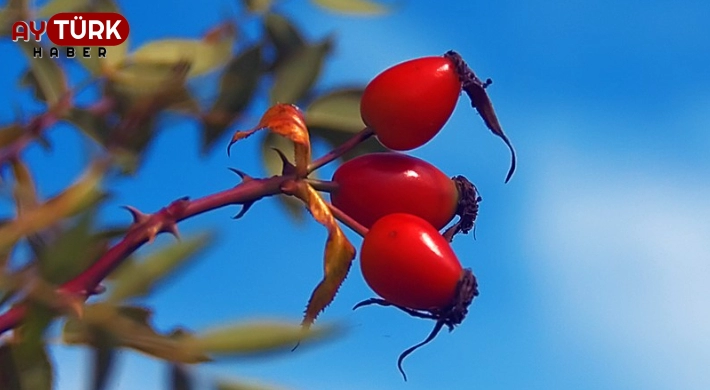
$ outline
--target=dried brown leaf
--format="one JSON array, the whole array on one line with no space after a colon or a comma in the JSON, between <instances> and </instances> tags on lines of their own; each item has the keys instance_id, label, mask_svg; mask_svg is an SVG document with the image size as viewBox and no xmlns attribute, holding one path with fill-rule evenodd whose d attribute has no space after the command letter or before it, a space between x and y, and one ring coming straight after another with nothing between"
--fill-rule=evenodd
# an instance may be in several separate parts
<instances>
[{"instance_id":1,"label":"dried brown leaf","mask_svg":"<svg viewBox=\"0 0 710 390\"><path fill-rule=\"evenodd\" d=\"M263 129L268 129L272 132L282 136L294 142L294 148L296 172L299 176L305 176L311 159L311 149L309 135L303 114L299 108L294 105L288 104L277 104L268 109L262 117L256 127L246 131L237 131L233 136L229 146L230 147L236 142L250 136L256 132Z\"/></svg>"}]
</instances>

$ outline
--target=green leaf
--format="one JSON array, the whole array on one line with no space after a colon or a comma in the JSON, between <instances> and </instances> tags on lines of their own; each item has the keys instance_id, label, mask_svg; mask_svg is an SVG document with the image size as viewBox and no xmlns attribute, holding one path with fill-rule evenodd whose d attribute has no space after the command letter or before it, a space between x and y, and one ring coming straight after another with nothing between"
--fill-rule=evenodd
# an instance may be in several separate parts
<instances>
[{"instance_id":1,"label":"green leaf","mask_svg":"<svg viewBox=\"0 0 710 390\"><path fill-rule=\"evenodd\" d=\"M49 360L46 348L43 344L35 344L29 349L21 345L17 345L3 344L0 348L0 387L4 390L25 390L30 389L35 390L51 390L53 377L51 362Z\"/></svg>"},{"instance_id":2,"label":"green leaf","mask_svg":"<svg viewBox=\"0 0 710 390\"><path fill-rule=\"evenodd\" d=\"M20 216L16 219L0 227L0 254L8 249L21 238L38 232L68 217L76 214L93 205L104 196L99 187L106 165L105 163L94 163L87 171L83 177L67 188L63 192Z\"/></svg>"},{"instance_id":3,"label":"green leaf","mask_svg":"<svg viewBox=\"0 0 710 390\"><path fill-rule=\"evenodd\" d=\"M278 390L281 389L270 385L263 384L252 381L220 380L215 384L216 390Z\"/></svg>"},{"instance_id":4,"label":"green leaf","mask_svg":"<svg viewBox=\"0 0 710 390\"><path fill-rule=\"evenodd\" d=\"M308 127L318 127L332 129L337 131L355 134L363 129L365 125L361 118L360 109L360 102L365 89L360 88L350 88L332 91L319 97L310 104L306 110L305 114Z\"/></svg>"},{"instance_id":5,"label":"green leaf","mask_svg":"<svg viewBox=\"0 0 710 390\"><path fill-rule=\"evenodd\" d=\"M360 102L364 89L360 88L349 88L332 91L319 97L310 104L305 113L308 126L312 137L323 139L333 147L339 146L365 127L360 114ZM364 154L388 151L375 138L372 137L346 153L341 159L345 161Z\"/></svg>"},{"instance_id":6,"label":"green leaf","mask_svg":"<svg viewBox=\"0 0 710 390\"><path fill-rule=\"evenodd\" d=\"M0 346L0 388L7 390L22 390L21 383L20 373L17 368L13 357L12 348L10 344L5 343Z\"/></svg>"},{"instance_id":7,"label":"green leaf","mask_svg":"<svg viewBox=\"0 0 710 390\"><path fill-rule=\"evenodd\" d=\"M236 35L234 26L230 24L224 24L210 31L202 40L190 39L166 39L149 42L138 48L130 57L131 61L138 64L160 64L173 66L182 62L190 63L190 69L187 76L193 77L207 73L227 63L231 57Z\"/></svg>"},{"instance_id":8,"label":"green leaf","mask_svg":"<svg viewBox=\"0 0 710 390\"><path fill-rule=\"evenodd\" d=\"M0 128L0 148L6 147L21 138L24 133L24 129L19 123L14 123Z\"/></svg>"},{"instance_id":9,"label":"green leaf","mask_svg":"<svg viewBox=\"0 0 710 390\"><path fill-rule=\"evenodd\" d=\"M264 13L268 11L271 7L273 3L273 0L242 0L244 5L249 12L256 13Z\"/></svg>"},{"instance_id":10,"label":"green leaf","mask_svg":"<svg viewBox=\"0 0 710 390\"><path fill-rule=\"evenodd\" d=\"M310 0L315 4L327 10L340 13L366 15L381 15L387 13L388 11L387 7L375 2L366 0Z\"/></svg>"},{"instance_id":11,"label":"green leaf","mask_svg":"<svg viewBox=\"0 0 710 390\"><path fill-rule=\"evenodd\" d=\"M156 286L160 282L186 264L189 260L194 259L197 254L213 242L215 236L211 233L202 233L157 250L143 261L134 263L130 266L122 268L120 275L116 275L108 300L115 303L129 299L148 295Z\"/></svg>"},{"instance_id":12,"label":"green leaf","mask_svg":"<svg viewBox=\"0 0 710 390\"><path fill-rule=\"evenodd\" d=\"M268 13L264 20L264 26L266 30L266 35L274 46L277 52L275 63L278 65L283 60L306 45L306 43L301 33L294 24L290 22L287 18L281 15L273 13Z\"/></svg>"},{"instance_id":13,"label":"green leaf","mask_svg":"<svg viewBox=\"0 0 710 390\"><path fill-rule=\"evenodd\" d=\"M329 143L332 147L336 147L342 144L352 137L351 133L342 132L337 129L331 128L313 127L309 129L312 139L321 139ZM340 157L340 161L347 161L358 156L371 153L387 152L389 150L383 146L381 144L375 137L370 137L369 139L361 143Z\"/></svg>"},{"instance_id":14,"label":"green leaf","mask_svg":"<svg viewBox=\"0 0 710 390\"><path fill-rule=\"evenodd\" d=\"M237 56L231 59L221 77L218 97L210 111L203 116L204 125L202 143L202 153L206 153L213 145L215 141L221 137L231 124L245 109L254 96L262 70L262 54L261 45L256 45L246 49Z\"/></svg>"},{"instance_id":15,"label":"green leaf","mask_svg":"<svg viewBox=\"0 0 710 390\"><path fill-rule=\"evenodd\" d=\"M315 340L334 335L336 328L332 326L326 327L315 327L310 330L305 330L301 326L279 322L269 321L251 322L222 327L200 333L186 341L184 346L190 350L197 351L212 356L239 356L259 354L292 349L296 343L308 340Z\"/></svg>"},{"instance_id":16,"label":"green leaf","mask_svg":"<svg viewBox=\"0 0 710 390\"><path fill-rule=\"evenodd\" d=\"M131 307L119 307L106 303L100 303L91 305L85 305L82 319L72 318L65 322L62 334L62 340L68 344L81 344L96 345L97 341L95 337L97 328L113 337L116 346L130 348L164 360L186 363L196 363L209 361L209 357L199 351L194 350L191 344L186 344L192 337L188 335L177 338L172 336L159 334L149 324L151 314L147 309Z\"/></svg>"},{"instance_id":17,"label":"green leaf","mask_svg":"<svg viewBox=\"0 0 710 390\"><path fill-rule=\"evenodd\" d=\"M282 103L296 103L307 94L315 83L321 71L325 58L331 50L333 43L331 39L327 39L319 44L305 46L295 52L287 58L276 68L275 73L274 85L271 90L270 97L271 104Z\"/></svg>"},{"instance_id":18,"label":"green leaf","mask_svg":"<svg viewBox=\"0 0 710 390\"><path fill-rule=\"evenodd\" d=\"M278 175L282 173L283 163L274 148L280 150L287 156L294 156L294 143L279 135L269 132L263 139L260 150L263 165L266 169L268 176ZM302 203L293 197L283 196L279 196L276 198L296 223L303 223L306 219L306 213ZM316 177L314 172L310 177Z\"/></svg>"},{"instance_id":19,"label":"green leaf","mask_svg":"<svg viewBox=\"0 0 710 390\"><path fill-rule=\"evenodd\" d=\"M79 216L76 223L60 233L50 244L42 247L38 255L40 273L47 282L55 284L61 284L75 277L97 259L106 250L107 240L97 240L93 232L93 225L96 209L93 208Z\"/></svg>"},{"instance_id":20,"label":"green leaf","mask_svg":"<svg viewBox=\"0 0 710 390\"><path fill-rule=\"evenodd\" d=\"M174 90L184 85L184 75L190 63L179 63L177 64L169 63L136 62L127 64L123 66L117 71L110 75L109 93L118 95L117 98L127 99L134 103L137 98L142 98L155 96L167 90Z\"/></svg>"},{"instance_id":21,"label":"green leaf","mask_svg":"<svg viewBox=\"0 0 710 390\"><path fill-rule=\"evenodd\" d=\"M57 60L53 59L48 56L44 56L41 58L33 58L34 45L28 42L18 41L18 43L29 60L30 68L40 92L37 92L38 96L45 97L48 104L52 106L60 102L67 92L68 88L66 77L64 73L58 64Z\"/></svg>"},{"instance_id":22,"label":"green leaf","mask_svg":"<svg viewBox=\"0 0 710 390\"><path fill-rule=\"evenodd\" d=\"M29 9L27 0L8 0L5 7L0 10L0 37L5 36L11 36L12 28L13 23L19 20L25 20L29 18Z\"/></svg>"},{"instance_id":23,"label":"green leaf","mask_svg":"<svg viewBox=\"0 0 710 390\"><path fill-rule=\"evenodd\" d=\"M92 2L91 0L52 0L45 4L37 13L37 17L41 19L47 19L57 13L66 12L71 12L88 11L89 7Z\"/></svg>"},{"instance_id":24,"label":"green leaf","mask_svg":"<svg viewBox=\"0 0 710 390\"><path fill-rule=\"evenodd\" d=\"M111 130L104 116L97 115L86 109L75 107L70 109L64 119L75 126L85 135L101 146L106 146Z\"/></svg>"},{"instance_id":25,"label":"green leaf","mask_svg":"<svg viewBox=\"0 0 710 390\"><path fill-rule=\"evenodd\" d=\"M34 181L27 165L18 159L13 159L11 163L12 168L15 179L15 184L13 188L13 193L16 205L18 215L24 214L22 213L33 208L38 204L38 198Z\"/></svg>"},{"instance_id":26,"label":"green leaf","mask_svg":"<svg viewBox=\"0 0 710 390\"><path fill-rule=\"evenodd\" d=\"M18 336L19 343L13 344L10 348L12 363L9 363L18 375L20 385L18 389L30 389L47 390L51 389L53 377L52 365L48 358L43 337L46 329L54 317L54 312L48 308L40 304L29 302L26 316L21 326L15 330ZM0 383L5 384L5 378L1 378ZM3 371L2 377L6 376ZM2 348L8 347L4 344Z\"/></svg>"}]
</instances>

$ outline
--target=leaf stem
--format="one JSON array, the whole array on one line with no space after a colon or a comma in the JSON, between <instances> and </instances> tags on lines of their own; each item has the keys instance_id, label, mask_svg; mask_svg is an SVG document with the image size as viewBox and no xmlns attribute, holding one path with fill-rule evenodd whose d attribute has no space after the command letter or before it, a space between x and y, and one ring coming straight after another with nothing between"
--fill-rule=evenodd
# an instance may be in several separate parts
<instances>
[{"instance_id":1,"label":"leaf stem","mask_svg":"<svg viewBox=\"0 0 710 390\"><path fill-rule=\"evenodd\" d=\"M347 141L323 156L313 161L308 167L308 174L327 164L338 158L369 138L374 135L374 131L370 128L366 127Z\"/></svg>"}]
</instances>

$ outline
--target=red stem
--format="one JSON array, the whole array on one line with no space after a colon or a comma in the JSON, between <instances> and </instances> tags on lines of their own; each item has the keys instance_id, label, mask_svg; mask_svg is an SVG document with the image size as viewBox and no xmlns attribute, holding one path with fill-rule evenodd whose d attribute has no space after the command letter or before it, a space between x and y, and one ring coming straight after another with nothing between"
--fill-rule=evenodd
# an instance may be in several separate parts
<instances>
[{"instance_id":1,"label":"red stem","mask_svg":"<svg viewBox=\"0 0 710 390\"><path fill-rule=\"evenodd\" d=\"M186 198L180 199L152 214L144 214L135 209L129 208L135 221L123 239L110 248L102 257L79 275L59 287L60 293L83 296L85 299L96 291L100 283L124 260L142 245L153 240L157 234L168 232L177 235L177 223L193 216L229 205L241 204L245 207L262 198L282 193L281 187L284 182L297 179L294 175L282 175L264 179L255 179L246 177L242 183L230 189L190 201ZM365 128L343 144L310 164L307 172L311 172L333 161L374 134L371 129ZM0 316L0 334L14 328L20 324L26 313L26 307L18 304ZM331 210L337 219L362 236L369 230L332 205Z\"/></svg>"},{"instance_id":2,"label":"red stem","mask_svg":"<svg viewBox=\"0 0 710 390\"><path fill-rule=\"evenodd\" d=\"M98 260L78 276L62 285L59 289L62 293L82 296L86 299L98 287L99 283L125 259L138 248L147 242L151 241L157 234L164 232L176 233L176 223L183 220L202 213L229 205L242 204L249 204L262 198L281 193L281 184L288 180L293 180L294 176L276 176L266 179L248 179L233 188L197 199L193 201L186 199L177 200L153 214L147 215L134 211L135 221L123 239L112 247ZM16 305L0 316L0 334L18 326L24 317L26 310L23 305Z\"/></svg>"}]
</instances>

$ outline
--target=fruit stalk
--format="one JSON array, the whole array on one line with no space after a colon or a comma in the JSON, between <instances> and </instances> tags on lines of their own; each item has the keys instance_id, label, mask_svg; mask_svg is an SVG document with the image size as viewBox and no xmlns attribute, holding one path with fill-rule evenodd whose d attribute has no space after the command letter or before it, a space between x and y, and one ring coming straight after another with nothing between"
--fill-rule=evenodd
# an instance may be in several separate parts
<instances>
[{"instance_id":1,"label":"fruit stalk","mask_svg":"<svg viewBox=\"0 0 710 390\"><path fill-rule=\"evenodd\" d=\"M312 172L338 158L352 149L369 138L374 135L374 131L370 128L366 127L347 141L323 156L313 161L308 167L308 173Z\"/></svg>"}]
</instances>

